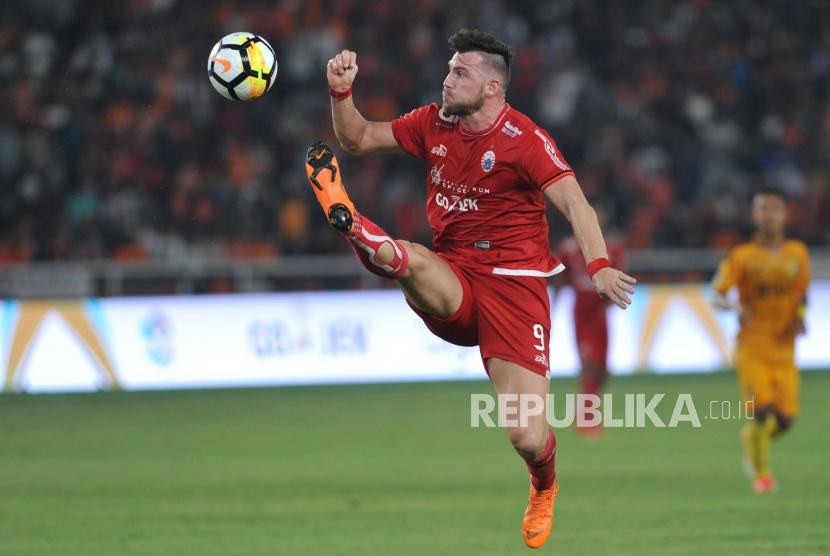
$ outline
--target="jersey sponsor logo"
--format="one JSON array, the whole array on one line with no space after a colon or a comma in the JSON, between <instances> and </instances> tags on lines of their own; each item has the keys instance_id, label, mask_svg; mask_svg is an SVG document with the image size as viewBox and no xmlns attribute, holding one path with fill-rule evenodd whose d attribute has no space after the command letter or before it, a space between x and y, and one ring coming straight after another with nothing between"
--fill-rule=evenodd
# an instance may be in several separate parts
<instances>
[{"instance_id":1,"label":"jersey sponsor logo","mask_svg":"<svg viewBox=\"0 0 830 556\"><path fill-rule=\"evenodd\" d=\"M522 134L522 131L516 126L509 121L507 121L502 128L501 132L509 136L510 137L514 138Z\"/></svg>"},{"instance_id":2,"label":"jersey sponsor logo","mask_svg":"<svg viewBox=\"0 0 830 556\"><path fill-rule=\"evenodd\" d=\"M791 295L792 288L790 284L778 282L759 282L755 287L755 293L757 297L762 298L784 296Z\"/></svg>"},{"instance_id":3,"label":"jersey sponsor logo","mask_svg":"<svg viewBox=\"0 0 830 556\"><path fill-rule=\"evenodd\" d=\"M533 133L543 141L545 150L555 165L560 169L564 171L569 171L570 169L558 156L554 147L545 135L538 129Z\"/></svg>"},{"instance_id":4,"label":"jersey sponsor logo","mask_svg":"<svg viewBox=\"0 0 830 556\"><path fill-rule=\"evenodd\" d=\"M430 171L430 178L432 183L436 185L441 185L443 180L442 173L444 167L443 165L439 167L433 166Z\"/></svg>"},{"instance_id":5,"label":"jersey sponsor logo","mask_svg":"<svg viewBox=\"0 0 830 556\"><path fill-rule=\"evenodd\" d=\"M491 249L490 248L490 241L488 240L479 240L474 242L474 247L478 249L487 250Z\"/></svg>"},{"instance_id":6,"label":"jersey sponsor logo","mask_svg":"<svg viewBox=\"0 0 830 556\"><path fill-rule=\"evenodd\" d=\"M466 195L472 192L488 196L491 192L490 188L477 185L473 186L466 184L453 181L444 177L443 172L445 165L439 166L431 166L429 173L430 183L451 193L462 195Z\"/></svg>"},{"instance_id":7,"label":"jersey sponsor logo","mask_svg":"<svg viewBox=\"0 0 830 556\"><path fill-rule=\"evenodd\" d=\"M484 171L488 172L492 170L494 166L496 157L494 151L486 151L483 155L481 159L481 166Z\"/></svg>"},{"instance_id":8,"label":"jersey sponsor logo","mask_svg":"<svg viewBox=\"0 0 830 556\"><path fill-rule=\"evenodd\" d=\"M435 195L435 201L437 205L443 208L448 212L457 211L461 212L478 211L477 199L468 199L455 195L451 195L448 197L439 192Z\"/></svg>"},{"instance_id":9,"label":"jersey sponsor logo","mask_svg":"<svg viewBox=\"0 0 830 556\"><path fill-rule=\"evenodd\" d=\"M547 368L549 367L548 363L547 358L544 354L537 354L535 357L535 362L540 364Z\"/></svg>"},{"instance_id":10,"label":"jersey sponsor logo","mask_svg":"<svg viewBox=\"0 0 830 556\"><path fill-rule=\"evenodd\" d=\"M434 154L442 157L446 157L447 153L447 148L442 144L438 145L440 146L434 146L431 150L431 154Z\"/></svg>"},{"instance_id":11,"label":"jersey sponsor logo","mask_svg":"<svg viewBox=\"0 0 830 556\"><path fill-rule=\"evenodd\" d=\"M798 274L799 270L799 265L798 261L790 261L787 268L787 271L790 277L794 277Z\"/></svg>"}]
</instances>

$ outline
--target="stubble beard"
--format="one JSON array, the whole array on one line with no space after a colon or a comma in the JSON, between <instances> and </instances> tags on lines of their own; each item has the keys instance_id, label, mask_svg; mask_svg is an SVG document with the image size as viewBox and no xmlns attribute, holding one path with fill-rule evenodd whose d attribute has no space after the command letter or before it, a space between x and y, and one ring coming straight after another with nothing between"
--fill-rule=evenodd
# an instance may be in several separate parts
<instances>
[{"instance_id":1,"label":"stubble beard","mask_svg":"<svg viewBox=\"0 0 830 556\"><path fill-rule=\"evenodd\" d=\"M482 108L484 101L484 96L480 95L473 103L464 104L455 102L444 102L442 108L444 113L449 115L462 117L472 115Z\"/></svg>"}]
</instances>

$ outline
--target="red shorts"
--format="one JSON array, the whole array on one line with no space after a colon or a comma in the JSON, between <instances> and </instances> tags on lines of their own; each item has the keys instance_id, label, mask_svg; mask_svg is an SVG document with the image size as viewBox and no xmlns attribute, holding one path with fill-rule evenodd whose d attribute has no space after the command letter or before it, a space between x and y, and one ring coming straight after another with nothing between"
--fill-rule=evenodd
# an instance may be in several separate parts
<instances>
[{"instance_id":1,"label":"red shorts","mask_svg":"<svg viewBox=\"0 0 830 556\"><path fill-rule=\"evenodd\" d=\"M412 309L421 317L430 331L447 342L462 346L472 346L479 345L482 361L495 357L510 361L543 376L549 376L550 304L546 279L541 277L493 275L455 263L442 256L458 278L463 288L463 299L460 307L453 315L443 318L424 313L407 301Z\"/></svg>"}]
</instances>

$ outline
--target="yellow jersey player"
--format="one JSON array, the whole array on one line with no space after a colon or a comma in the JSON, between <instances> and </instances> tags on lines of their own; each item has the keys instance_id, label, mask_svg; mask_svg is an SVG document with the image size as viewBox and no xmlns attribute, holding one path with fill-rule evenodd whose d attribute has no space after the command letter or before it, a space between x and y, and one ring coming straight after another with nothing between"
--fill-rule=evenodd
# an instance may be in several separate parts
<instances>
[{"instance_id":1,"label":"yellow jersey player","mask_svg":"<svg viewBox=\"0 0 830 556\"><path fill-rule=\"evenodd\" d=\"M752 241L736 246L720 264L713 286L718 296L715 303L719 308L734 308L738 311L740 327L736 343L735 360L742 398L753 401L754 419L742 428L742 438L747 462L752 475L752 487L757 493L775 490L776 484L768 464L770 441L787 430L792 424L799 411L798 393L799 376L794 357L795 337L805 331L806 294L809 280L809 261L807 247L801 242L785 238L787 199L782 192L766 188L755 194L752 204L752 218L756 228L756 235ZM739 303L736 308L725 298L732 287L738 288Z\"/></svg>"}]
</instances>

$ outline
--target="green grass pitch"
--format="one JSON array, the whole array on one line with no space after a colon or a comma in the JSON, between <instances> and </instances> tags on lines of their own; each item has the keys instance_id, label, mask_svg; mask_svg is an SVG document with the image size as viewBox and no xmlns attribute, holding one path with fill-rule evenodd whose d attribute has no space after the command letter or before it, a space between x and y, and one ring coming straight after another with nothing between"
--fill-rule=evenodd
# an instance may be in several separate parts
<instances>
[{"instance_id":1,"label":"green grass pitch","mask_svg":"<svg viewBox=\"0 0 830 556\"><path fill-rule=\"evenodd\" d=\"M526 555L519 528L526 498L527 478L524 466L512 451L502 430L469 428L470 392L491 392L487 382L46 396L0 395L0 554L7 555L389 555ZM827 402L830 398L830 372L808 372L803 374L802 415L790 434L773 445L772 463L779 479L780 491L763 497L752 493L740 467L739 422L705 419L709 400L738 400L734 374L613 378L611 392L692 392L703 421L701 428L609 430L601 441L584 441L571 430L559 431L558 470L561 483L554 534L540 553L579 555L829 554L830 483ZM575 381L553 379L553 391L573 391Z\"/></svg>"}]
</instances>

